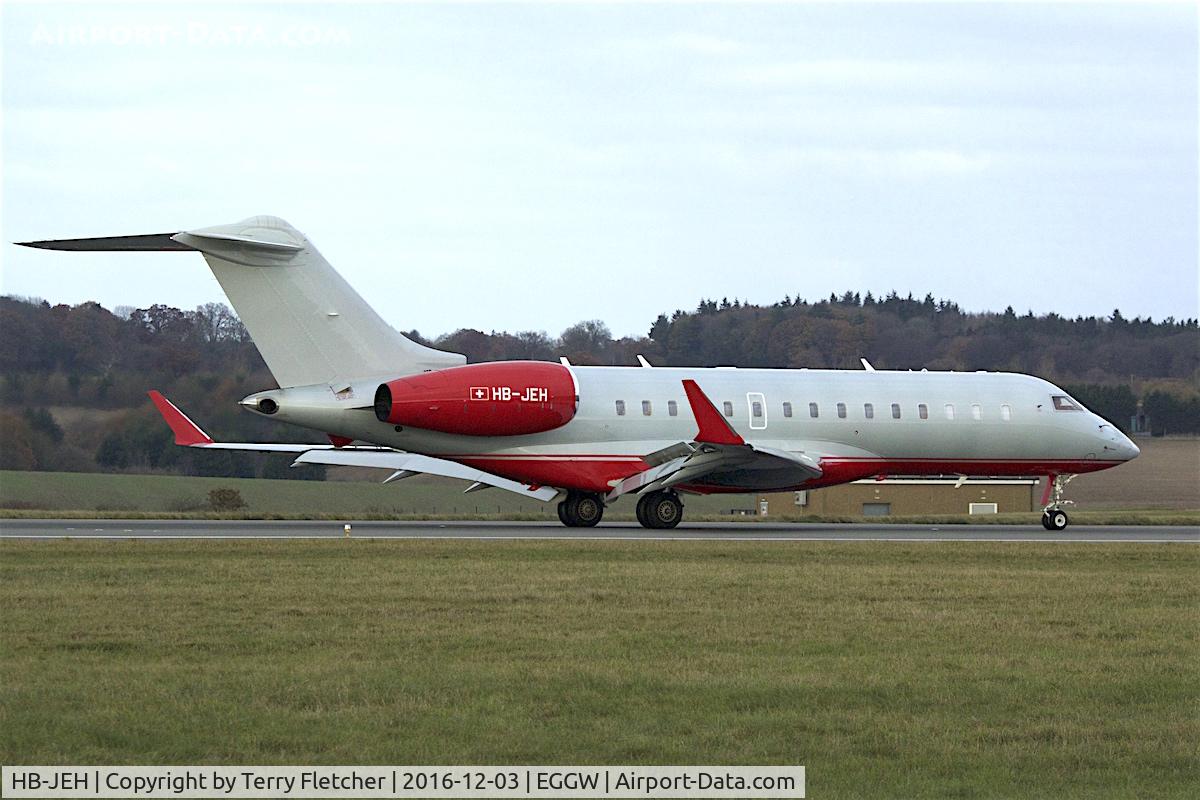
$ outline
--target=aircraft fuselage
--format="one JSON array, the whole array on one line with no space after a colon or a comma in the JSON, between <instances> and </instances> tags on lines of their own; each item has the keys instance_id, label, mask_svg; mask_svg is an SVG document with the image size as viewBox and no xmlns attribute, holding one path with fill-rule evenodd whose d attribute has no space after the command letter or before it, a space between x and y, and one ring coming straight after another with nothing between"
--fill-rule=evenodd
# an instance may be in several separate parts
<instances>
[{"instance_id":1,"label":"aircraft fuselage","mask_svg":"<svg viewBox=\"0 0 1200 800\"><path fill-rule=\"evenodd\" d=\"M700 492L814 488L884 474L1046 475L1092 472L1121 464L1137 455L1137 447L1112 425L1069 398L1063 390L1040 378L1014 373L593 367L571 366L578 393L577 409L569 422L553 430L520 436L466 436L386 424L366 408L381 378L366 379L338 387L323 385L259 392L242 402L253 410L264 397L278 403L274 418L334 435L445 458L528 483L602 492L647 466L645 456L696 436L696 422L680 382L693 378L738 434L755 443L786 451L809 453L820 462L824 475L809 481L786 469L731 475L686 486ZM510 398L530 398L529 387L511 387Z\"/></svg>"}]
</instances>

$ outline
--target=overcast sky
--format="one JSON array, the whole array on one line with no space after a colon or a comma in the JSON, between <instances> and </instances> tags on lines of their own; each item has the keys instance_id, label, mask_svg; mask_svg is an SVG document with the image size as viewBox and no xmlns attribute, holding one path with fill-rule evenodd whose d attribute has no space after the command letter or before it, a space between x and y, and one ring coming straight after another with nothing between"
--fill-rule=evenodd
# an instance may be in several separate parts
<instances>
[{"instance_id":1,"label":"overcast sky","mask_svg":"<svg viewBox=\"0 0 1200 800\"><path fill-rule=\"evenodd\" d=\"M1047 312L1195 317L1198 311L1197 18L1196 5L603 5L57 6L5 4L3 8L3 292L74 304L193 306L225 297L198 254L53 254L13 247L11 241L182 230L272 213L295 224L395 327L435 335L459 328L559 331L582 319L603 318L617 334L645 334L657 314L725 296L768 304L790 295L815 299L846 290L934 294L973 309Z\"/></svg>"}]
</instances>

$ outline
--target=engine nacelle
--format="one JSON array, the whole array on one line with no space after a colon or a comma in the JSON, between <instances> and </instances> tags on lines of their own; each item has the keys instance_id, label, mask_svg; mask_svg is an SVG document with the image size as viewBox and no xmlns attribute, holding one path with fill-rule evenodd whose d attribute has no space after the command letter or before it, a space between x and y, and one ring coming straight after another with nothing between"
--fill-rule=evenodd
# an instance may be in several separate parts
<instances>
[{"instance_id":1,"label":"engine nacelle","mask_svg":"<svg viewBox=\"0 0 1200 800\"><path fill-rule=\"evenodd\" d=\"M510 436L544 432L563 426L573 418L577 404L575 381L569 370L562 365L537 361L510 361L475 364L433 371L397 379L381 384L376 391L374 407L377 418L387 423L455 434L477 436Z\"/></svg>"}]
</instances>

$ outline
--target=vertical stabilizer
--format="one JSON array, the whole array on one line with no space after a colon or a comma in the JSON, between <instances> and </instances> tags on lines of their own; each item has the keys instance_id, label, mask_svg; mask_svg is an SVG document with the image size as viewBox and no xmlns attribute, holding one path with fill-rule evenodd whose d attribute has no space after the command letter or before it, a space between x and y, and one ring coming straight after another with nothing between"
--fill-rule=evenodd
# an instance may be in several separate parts
<instances>
[{"instance_id":1,"label":"vertical stabilizer","mask_svg":"<svg viewBox=\"0 0 1200 800\"><path fill-rule=\"evenodd\" d=\"M281 218L260 215L232 224L178 233L171 240L201 252L281 387L337 382L352 378L395 377L464 364L465 356L435 350L411 341L389 326L320 254L307 238Z\"/></svg>"}]
</instances>

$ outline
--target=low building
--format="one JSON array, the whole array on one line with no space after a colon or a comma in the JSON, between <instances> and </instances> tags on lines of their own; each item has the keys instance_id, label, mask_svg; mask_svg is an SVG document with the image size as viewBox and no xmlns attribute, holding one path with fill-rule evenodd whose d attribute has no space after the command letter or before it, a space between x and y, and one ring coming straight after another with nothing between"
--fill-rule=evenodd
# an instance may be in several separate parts
<instances>
[{"instance_id":1,"label":"low building","mask_svg":"<svg viewBox=\"0 0 1200 800\"><path fill-rule=\"evenodd\" d=\"M802 517L808 515L835 516L904 516L1027 512L1041 509L1037 478L993 479L919 478L862 479L848 484L807 491L759 494L757 505L759 515L782 517Z\"/></svg>"},{"instance_id":2,"label":"low building","mask_svg":"<svg viewBox=\"0 0 1200 800\"><path fill-rule=\"evenodd\" d=\"M1150 418L1144 411L1139 400L1137 411L1131 418L1129 432L1131 436L1140 437L1148 437L1152 435L1152 424Z\"/></svg>"}]
</instances>

